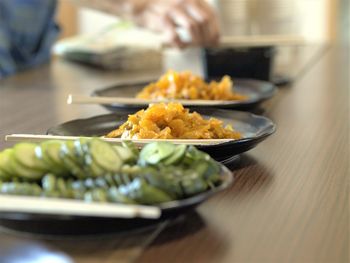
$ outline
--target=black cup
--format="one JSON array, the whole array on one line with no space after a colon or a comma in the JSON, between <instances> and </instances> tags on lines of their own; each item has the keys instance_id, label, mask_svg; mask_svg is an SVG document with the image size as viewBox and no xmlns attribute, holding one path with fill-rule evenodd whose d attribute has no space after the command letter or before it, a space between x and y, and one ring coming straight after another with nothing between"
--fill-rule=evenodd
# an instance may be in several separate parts
<instances>
[{"instance_id":1,"label":"black cup","mask_svg":"<svg viewBox=\"0 0 350 263\"><path fill-rule=\"evenodd\" d=\"M275 47L271 46L264 47L246 47L242 48L236 47L231 47L211 48L203 49L203 61L205 77L208 79L215 79L220 78L224 75L228 75L234 78L245 78L272 81L272 73L274 57L276 53Z\"/></svg>"}]
</instances>

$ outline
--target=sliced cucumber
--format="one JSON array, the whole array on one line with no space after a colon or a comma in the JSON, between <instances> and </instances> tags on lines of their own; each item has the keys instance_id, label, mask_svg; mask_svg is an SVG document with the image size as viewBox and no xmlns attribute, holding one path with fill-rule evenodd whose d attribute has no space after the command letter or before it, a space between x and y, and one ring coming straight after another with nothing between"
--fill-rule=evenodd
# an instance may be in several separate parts
<instances>
[{"instance_id":1,"label":"sliced cucumber","mask_svg":"<svg viewBox=\"0 0 350 263\"><path fill-rule=\"evenodd\" d=\"M74 152L74 142L72 141L67 141L61 145L61 149L60 154L63 164L66 168L66 169L70 171L71 174L80 179L88 177L85 172L83 168L79 165L78 161Z\"/></svg>"},{"instance_id":2,"label":"sliced cucumber","mask_svg":"<svg viewBox=\"0 0 350 263\"><path fill-rule=\"evenodd\" d=\"M60 156L63 157L68 157L74 160L75 162L76 158L74 146L74 141L67 141L63 143L62 142L61 147Z\"/></svg>"},{"instance_id":3,"label":"sliced cucumber","mask_svg":"<svg viewBox=\"0 0 350 263\"><path fill-rule=\"evenodd\" d=\"M134 154L129 148L117 145L113 146L113 147L115 151L116 150L123 162L129 162L137 159L137 155L136 157Z\"/></svg>"},{"instance_id":4,"label":"sliced cucumber","mask_svg":"<svg viewBox=\"0 0 350 263\"><path fill-rule=\"evenodd\" d=\"M79 139L74 141L74 149L73 147L74 156L79 164L84 165L85 163L85 153L88 152L88 139L85 139L81 138Z\"/></svg>"},{"instance_id":5,"label":"sliced cucumber","mask_svg":"<svg viewBox=\"0 0 350 263\"><path fill-rule=\"evenodd\" d=\"M50 159L58 166L60 166L63 170L64 168L62 165L62 161L60 155L61 150L62 146L63 143L59 141L49 141L46 148L45 154L47 154Z\"/></svg>"},{"instance_id":6,"label":"sliced cucumber","mask_svg":"<svg viewBox=\"0 0 350 263\"><path fill-rule=\"evenodd\" d=\"M77 178L82 179L88 177L87 173L77 164L69 157L67 155L66 157L62 157L62 160L64 165L69 172L71 174Z\"/></svg>"},{"instance_id":7,"label":"sliced cucumber","mask_svg":"<svg viewBox=\"0 0 350 263\"><path fill-rule=\"evenodd\" d=\"M107 171L112 172L117 172L119 171L122 164L123 164L122 160L117 152L118 151L115 151L111 145L98 139L92 139L89 143L90 154L91 154L93 160L102 168Z\"/></svg>"},{"instance_id":8,"label":"sliced cucumber","mask_svg":"<svg viewBox=\"0 0 350 263\"><path fill-rule=\"evenodd\" d=\"M37 180L42 178L44 174L44 172L42 171L26 167L19 163L12 153L12 155L10 155L10 159L9 164L12 170L14 171L14 175L16 175L22 178L32 180Z\"/></svg>"},{"instance_id":9,"label":"sliced cucumber","mask_svg":"<svg viewBox=\"0 0 350 263\"><path fill-rule=\"evenodd\" d=\"M112 187L108 190L107 194L108 200L115 203L132 204L137 204L135 201L125 195L121 194L118 190L117 187Z\"/></svg>"},{"instance_id":10,"label":"sliced cucumber","mask_svg":"<svg viewBox=\"0 0 350 263\"><path fill-rule=\"evenodd\" d=\"M56 190L56 178L54 174L47 174L42 178L41 183L42 187L44 191L48 192L52 192Z\"/></svg>"},{"instance_id":11,"label":"sliced cucumber","mask_svg":"<svg viewBox=\"0 0 350 263\"><path fill-rule=\"evenodd\" d=\"M139 163L143 164L143 162L151 164L156 164L162 160L168 157L173 153L175 149L175 145L169 143L163 142L156 142L146 145L141 151L140 156L141 162Z\"/></svg>"},{"instance_id":12,"label":"sliced cucumber","mask_svg":"<svg viewBox=\"0 0 350 263\"><path fill-rule=\"evenodd\" d=\"M10 179L11 175L8 174L4 171L0 169L0 183L1 181L5 181L9 179Z\"/></svg>"},{"instance_id":13,"label":"sliced cucumber","mask_svg":"<svg viewBox=\"0 0 350 263\"><path fill-rule=\"evenodd\" d=\"M133 142L129 141L122 141L122 145L124 148L128 148L132 153L135 157L137 159L139 155L139 150Z\"/></svg>"},{"instance_id":14,"label":"sliced cucumber","mask_svg":"<svg viewBox=\"0 0 350 263\"><path fill-rule=\"evenodd\" d=\"M97 164L94 160L91 155L87 154L85 157L85 162L86 166L85 166L88 170L90 175L94 177L97 177L102 176L107 173L107 171Z\"/></svg>"},{"instance_id":15,"label":"sliced cucumber","mask_svg":"<svg viewBox=\"0 0 350 263\"><path fill-rule=\"evenodd\" d=\"M3 173L4 174L9 176L14 175L15 175L14 171L12 169L9 164L10 162L11 156L13 152L13 150L14 149L10 148L5 150L1 152L0 153L0 169Z\"/></svg>"},{"instance_id":16,"label":"sliced cucumber","mask_svg":"<svg viewBox=\"0 0 350 263\"><path fill-rule=\"evenodd\" d=\"M185 154L187 147L187 146L183 144L184 145L177 145L175 148L174 153L163 161L161 162L165 165L171 165L175 164L181 160Z\"/></svg>"},{"instance_id":17,"label":"sliced cucumber","mask_svg":"<svg viewBox=\"0 0 350 263\"><path fill-rule=\"evenodd\" d=\"M108 173L107 171L97 164L93 158L92 158L91 154L87 153L84 157L85 161L84 162L84 166L83 168L86 173L88 176L89 177L98 177Z\"/></svg>"},{"instance_id":18,"label":"sliced cucumber","mask_svg":"<svg viewBox=\"0 0 350 263\"><path fill-rule=\"evenodd\" d=\"M14 195L24 195L39 196L42 192L42 190L39 185L38 185L34 183L21 182L23 183L12 182L8 182L1 185L0 186L0 193Z\"/></svg>"},{"instance_id":19,"label":"sliced cucumber","mask_svg":"<svg viewBox=\"0 0 350 263\"><path fill-rule=\"evenodd\" d=\"M94 176L97 177L104 176L102 175L106 174L106 171L101 168L100 166L93 162L90 166L91 171Z\"/></svg>"},{"instance_id":20,"label":"sliced cucumber","mask_svg":"<svg viewBox=\"0 0 350 263\"><path fill-rule=\"evenodd\" d=\"M41 159L37 157L36 151L37 147L37 144L31 143L20 143L15 145L13 149L14 149L13 155L17 162L26 167L33 170L42 171L42 173L44 173L48 171L48 167L46 163Z\"/></svg>"},{"instance_id":21,"label":"sliced cucumber","mask_svg":"<svg viewBox=\"0 0 350 263\"><path fill-rule=\"evenodd\" d=\"M60 154L62 145L62 141L52 140L51 141L47 141L43 142L40 146L42 151L42 159L46 164L50 166L50 171L51 171L55 174L60 175L64 175L68 173L68 172L61 159Z\"/></svg>"},{"instance_id":22,"label":"sliced cucumber","mask_svg":"<svg viewBox=\"0 0 350 263\"><path fill-rule=\"evenodd\" d=\"M161 190L146 183L146 181L140 178L136 178L129 186L129 189L131 188L135 188L134 192L129 190L129 196L133 198L132 199L141 204L155 204L159 203L168 202L172 200L171 196L168 195L168 194ZM124 187L119 187L122 188Z\"/></svg>"}]
</instances>

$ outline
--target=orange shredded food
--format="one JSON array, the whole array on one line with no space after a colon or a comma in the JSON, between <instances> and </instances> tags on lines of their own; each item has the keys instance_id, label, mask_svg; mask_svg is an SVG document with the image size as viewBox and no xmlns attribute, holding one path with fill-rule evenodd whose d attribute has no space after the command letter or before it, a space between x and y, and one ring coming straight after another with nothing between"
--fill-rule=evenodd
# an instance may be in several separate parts
<instances>
[{"instance_id":1,"label":"orange shredded food","mask_svg":"<svg viewBox=\"0 0 350 263\"><path fill-rule=\"evenodd\" d=\"M156 82L148 85L141 91L137 94L137 98L144 99L178 99L201 100L245 100L247 97L238 93L233 91L233 82L229 76L224 76L220 82L212 81L210 83L206 83L201 77L195 75L188 71L182 72L169 71Z\"/></svg>"},{"instance_id":2,"label":"orange shredded food","mask_svg":"<svg viewBox=\"0 0 350 263\"><path fill-rule=\"evenodd\" d=\"M223 122L215 118L205 119L197 112L190 113L188 109L184 108L182 104L178 103L160 103L151 105L145 110L141 110L131 115L129 115L128 120L117 129L106 135L106 137L111 138L145 139L237 139L241 138L241 134L228 125L223 128Z\"/></svg>"}]
</instances>

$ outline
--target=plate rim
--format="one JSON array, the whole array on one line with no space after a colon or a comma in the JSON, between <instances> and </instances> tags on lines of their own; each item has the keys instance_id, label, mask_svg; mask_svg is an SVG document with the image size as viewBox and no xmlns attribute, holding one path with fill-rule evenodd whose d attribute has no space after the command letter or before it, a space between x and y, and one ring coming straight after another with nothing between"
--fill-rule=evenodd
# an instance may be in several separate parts
<instances>
[{"instance_id":1,"label":"plate rim","mask_svg":"<svg viewBox=\"0 0 350 263\"><path fill-rule=\"evenodd\" d=\"M229 145L236 144L241 144L249 142L252 140L261 140L275 133L277 128L276 124L272 120L267 117L249 112L235 110L231 110L215 108L210 108L206 109L197 109L193 111L212 111L232 114L241 115L249 115L249 117L256 119L264 120L268 125L264 127L263 132L255 137L247 137L240 139L233 140L228 142L220 143L213 145L198 145L198 148L201 149L205 148L208 149L213 147ZM113 112L115 113L110 113L83 118L79 118L75 119L59 124L48 129L46 133L49 135L55 135L55 133L51 133L50 131L60 126L64 125L68 125L72 123L96 119L106 116L115 115L119 115L119 116L123 114L127 115L131 113L125 112L119 112L121 113ZM216 118L220 118L216 116L212 116Z\"/></svg>"},{"instance_id":2,"label":"plate rim","mask_svg":"<svg viewBox=\"0 0 350 263\"><path fill-rule=\"evenodd\" d=\"M219 106L226 107L241 107L253 105L264 101L271 98L275 95L277 91L277 87L274 83L262 80L246 78L234 78L232 83L237 83L238 86L241 83L245 84L250 82L256 85L266 86L270 88L266 92L256 93L261 96L259 96L245 100L240 101L234 100L229 100L224 104L201 105L195 104L190 104L191 100L184 106L189 107L194 107L198 108L209 107L222 108ZM153 81L158 81L156 80L149 81L129 82L120 83L104 88L96 89L92 91L91 96L102 97L101 92L115 89L119 87L125 87L139 85L147 85ZM111 108L137 108L144 107L149 105L149 103L130 104L120 103L115 103L111 104L102 104ZM126 98L131 98L130 96Z\"/></svg>"}]
</instances>

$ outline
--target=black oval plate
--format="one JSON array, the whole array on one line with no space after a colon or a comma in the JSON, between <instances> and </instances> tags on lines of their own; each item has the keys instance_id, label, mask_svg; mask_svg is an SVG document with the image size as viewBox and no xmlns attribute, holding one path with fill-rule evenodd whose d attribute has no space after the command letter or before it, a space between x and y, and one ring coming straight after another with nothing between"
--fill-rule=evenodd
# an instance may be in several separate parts
<instances>
[{"instance_id":1,"label":"black oval plate","mask_svg":"<svg viewBox=\"0 0 350 263\"><path fill-rule=\"evenodd\" d=\"M216 109L196 110L196 111L206 118L214 117L222 120L225 124L229 124L242 134L243 138L238 140L232 141L225 143L207 146L200 146L198 148L210 154L216 161L224 162L236 155L249 150L254 147L275 131L275 125L272 121L265 117L256 115L246 112ZM133 111L129 110L105 115L102 115L85 119L79 119L67 122L51 128L48 130L48 134L52 135L75 136L101 136L106 134L115 129L127 120L129 114L135 113Z\"/></svg>"},{"instance_id":2,"label":"black oval plate","mask_svg":"<svg viewBox=\"0 0 350 263\"><path fill-rule=\"evenodd\" d=\"M196 105L190 105L190 99L187 105L186 103L186 107L194 108L198 109L211 107L212 108L242 109L248 109L254 107L263 101L272 97L276 91L276 87L274 84L267 82L258 80L246 79L234 79L234 87L235 91L241 94L248 96L248 99L243 101L233 101L226 104L216 105L206 105L202 106ZM123 84L111 87L94 91L92 94L93 96L108 97L123 97L134 98L138 92L142 90L150 82L144 83ZM126 109L139 109L148 107L148 104L141 103L136 105L118 104L102 105L111 111L116 111L121 108Z\"/></svg>"},{"instance_id":3,"label":"black oval plate","mask_svg":"<svg viewBox=\"0 0 350 263\"><path fill-rule=\"evenodd\" d=\"M133 231L139 231L148 228L153 227L167 219L172 218L182 213L186 213L205 201L215 194L229 187L233 182L233 175L226 167L222 166L221 173L221 184L210 190L189 198L165 203L159 205L162 213L160 218L156 220L150 219L133 218L133 219L77 216L38 214L25 213L5 212L0 212L0 225L11 230L42 235L69 236L81 236L101 234L121 234Z\"/></svg>"}]
</instances>

